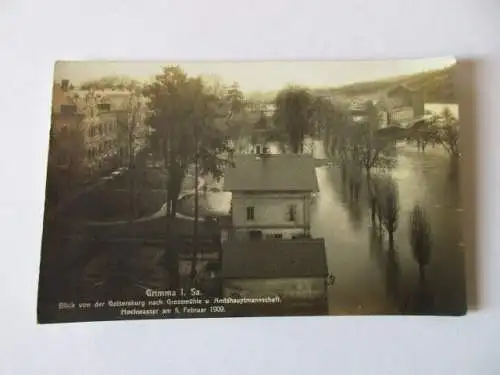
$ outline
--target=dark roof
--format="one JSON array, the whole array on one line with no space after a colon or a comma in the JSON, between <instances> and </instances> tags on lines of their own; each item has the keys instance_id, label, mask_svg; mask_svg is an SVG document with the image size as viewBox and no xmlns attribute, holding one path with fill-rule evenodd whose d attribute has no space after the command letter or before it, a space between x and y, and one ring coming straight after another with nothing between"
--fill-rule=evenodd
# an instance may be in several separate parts
<instances>
[{"instance_id":1,"label":"dark roof","mask_svg":"<svg viewBox=\"0 0 500 375\"><path fill-rule=\"evenodd\" d=\"M290 192L297 191L318 192L318 184L316 175L314 158L309 155L287 154L271 154L262 156L254 155L235 155L234 160L234 165L226 168L224 175L224 190L229 191L275 191Z\"/></svg>"},{"instance_id":2,"label":"dark roof","mask_svg":"<svg viewBox=\"0 0 500 375\"><path fill-rule=\"evenodd\" d=\"M349 110L354 112L359 111L367 111L373 104L374 103L370 100L357 98L351 102L349 106Z\"/></svg>"},{"instance_id":3,"label":"dark roof","mask_svg":"<svg viewBox=\"0 0 500 375\"><path fill-rule=\"evenodd\" d=\"M277 278L300 277L326 277L328 273L326 261L325 245L323 239L305 239L283 240L230 241L223 243L223 249L222 274L224 278Z\"/></svg>"},{"instance_id":4,"label":"dark roof","mask_svg":"<svg viewBox=\"0 0 500 375\"><path fill-rule=\"evenodd\" d=\"M406 83L401 83L397 85L390 88L387 92L387 93L389 96L394 95L398 95L398 92L404 91L411 92L416 92L420 89L419 88L410 86Z\"/></svg>"}]
</instances>

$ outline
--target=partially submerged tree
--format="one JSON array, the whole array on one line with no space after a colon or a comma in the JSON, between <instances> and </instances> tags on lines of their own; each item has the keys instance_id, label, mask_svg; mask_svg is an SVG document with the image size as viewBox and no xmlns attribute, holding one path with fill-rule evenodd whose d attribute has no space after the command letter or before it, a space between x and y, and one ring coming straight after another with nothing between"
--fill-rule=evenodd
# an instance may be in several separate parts
<instances>
[{"instance_id":1,"label":"partially submerged tree","mask_svg":"<svg viewBox=\"0 0 500 375\"><path fill-rule=\"evenodd\" d=\"M382 223L388 233L389 241L389 250L394 251L394 234L398 226L399 214L399 196L396 183L390 178L385 178L380 187L379 201L378 205L381 213Z\"/></svg>"},{"instance_id":2,"label":"partially submerged tree","mask_svg":"<svg viewBox=\"0 0 500 375\"><path fill-rule=\"evenodd\" d=\"M309 92L303 88L291 86L284 89L278 93L275 99L276 108L273 119L278 128L285 132L288 136L288 143L293 153L302 153L304 145L303 143L306 136L311 135L312 102L312 98Z\"/></svg>"},{"instance_id":3,"label":"partially submerged tree","mask_svg":"<svg viewBox=\"0 0 500 375\"><path fill-rule=\"evenodd\" d=\"M419 269L419 279L422 284L425 280L425 270L430 261L431 249L431 233L430 224L427 215L422 207L417 204L413 209L410 215L410 242L414 258L418 265Z\"/></svg>"},{"instance_id":4,"label":"partially submerged tree","mask_svg":"<svg viewBox=\"0 0 500 375\"><path fill-rule=\"evenodd\" d=\"M442 145L443 148L452 156L457 158L461 156L461 153L459 147L460 126L458 121L449 108L445 107L442 112L431 120L434 131L436 142Z\"/></svg>"}]
</instances>

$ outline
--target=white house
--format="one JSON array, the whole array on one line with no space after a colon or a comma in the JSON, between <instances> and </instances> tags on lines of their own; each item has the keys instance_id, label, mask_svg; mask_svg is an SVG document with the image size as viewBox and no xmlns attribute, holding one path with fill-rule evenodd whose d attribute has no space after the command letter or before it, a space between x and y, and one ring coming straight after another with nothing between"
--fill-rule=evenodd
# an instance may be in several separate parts
<instances>
[{"instance_id":1,"label":"white house","mask_svg":"<svg viewBox=\"0 0 500 375\"><path fill-rule=\"evenodd\" d=\"M318 186L313 156L307 155L285 154L269 154L264 148L260 154L250 155L236 155L233 166L227 168L224 175L224 190L232 193L231 213L229 226L223 231L222 242L228 239L249 240L256 240L270 238L290 239L298 237L310 236L310 207L313 193L318 192Z\"/></svg>"}]
</instances>

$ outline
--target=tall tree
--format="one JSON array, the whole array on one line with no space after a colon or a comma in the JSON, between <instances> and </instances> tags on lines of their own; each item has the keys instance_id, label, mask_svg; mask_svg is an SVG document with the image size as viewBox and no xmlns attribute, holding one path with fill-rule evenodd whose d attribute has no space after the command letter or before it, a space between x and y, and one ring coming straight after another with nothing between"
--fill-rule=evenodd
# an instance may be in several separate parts
<instances>
[{"instance_id":1,"label":"tall tree","mask_svg":"<svg viewBox=\"0 0 500 375\"><path fill-rule=\"evenodd\" d=\"M72 191L72 186L80 180L84 171L83 169L85 157L85 142L84 129L79 120L65 125L56 127L56 123L54 121L50 130L47 180L47 194L48 202L58 204L65 194Z\"/></svg>"},{"instance_id":2,"label":"tall tree","mask_svg":"<svg viewBox=\"0 0 500 375\"><path fill-rule=\"evenodd\" d=\"M396 183L390 177L384 180L380 190L379 200L380 200L379 206L382 214L382 222L389 236L389 250L394 252L394 234L398 226L399 214L399 196Z\"/></svg>"},{"instance_id":3,"label":"tall tree","mask_svg":"<svg viewBox=\"0 0 500 375\"><path fill-rule=\"evenodd\" d=\"M238 82L233 82L227 89L226 96L226 100L230 107L231 114L237 114L241 112L244 108L244 97L239 85Z\"/></svg>"},{"instance_id":4,"label":"tall tree","mask_svg":"<svg viewBox=\"0 0 500 375\"><path fill-rule=\"evenodd\" d=\"M309 92L303 88L291 86L284 89L278 93L275 99L276 109L274 115L274 123L288 135L288 142L293 153L303 153L303 143L306 136L311 134L313 130L311 124L313 110L312 105L312 98Z\"/></svg>"},{"instance_id":5,"label":"tall tree","mask_svg":"<svg viewBox=\"0 0 500 375\"><path fill-rule=\"evenodd\" d=\"M420 205L415 205L410 215L410 242L414 258L418 265L419 269L419 278L422 284L425 280L425 270L427 265L429 264L431 252L431 235L430 224L425 211Z\"/></svg>"},{"instance_id":6,"label":"tall tree","mask_svg":"<svg viewBox=\"0 0 500 375\"><path fill-rule=\"evenodd\" d=\"M215 119L219 116L224 116L218 110L218 97L208 92L201 78L191 78L178 66L167 66L145 90L145 94L150 98L150 106L152 113L150 123L155 130L152 135L152 143L156 152L163 157L164 163L167 173L167 232L171 221L176 215L178 198L188 169L194 166L196 171L200 174L211 173L217 179L221 177L223 167L227 161L224 156L230 150L226 138L214 125ZM197 196L198 181L195 175L195 196ZM194 254L196 251L197 233L194 239L195 245ZM197 221L196 217L194 231L197 232Z\"/></svg>"},{"instance_id":7,"label":"tall tree","mask_svg":"<svg viewBox=\"0 0 500 375\"><path fill-rule=\"evenodd\" d=\"M124 155L123 151L125 148L128 161L129 177L129 196L130 214L131 218L135 218L135 209L134 205L135 199L134 188L136 173L135 162L136 154L145 148L148 139L152 129L146 123L146 107L143 98L132 92L125 104L124 109L118 119L118 145L123 157Z\"/></svg>"},{"instance_id":8,"label":"tall tree","mask_svg":"<svg viewBox=\"0 0 500 375\"><path fill-rule=\"evenodd\" d=\"M448 107L445 107L438 117L438 124L439 128L438 135L438 141L449 154L457 158L461 155L459 147L459 139L460 127L457 119Z\"/></svg>"}]
</instances>

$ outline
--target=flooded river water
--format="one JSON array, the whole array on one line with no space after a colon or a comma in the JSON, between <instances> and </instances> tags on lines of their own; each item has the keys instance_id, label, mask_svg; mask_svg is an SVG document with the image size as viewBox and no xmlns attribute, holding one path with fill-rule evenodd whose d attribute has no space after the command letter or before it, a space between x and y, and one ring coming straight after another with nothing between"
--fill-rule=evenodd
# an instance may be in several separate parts
<instances>
[{"instance_id":1,"label":"flooded river water","mask_svg":"<svg viewBox=\"0 0 500 375\"><path fill-rule=\"evenodd\" d=\"M367 195L363 188L358 202L351 202L338 168L334 166L325 166L317 169L320 192L312 208L312 235L326 239L328 268L336 276L336 282L329 290L330 313L387 313L396 312L414 295L418 285L418 267L412 255L409 239L409 214L415 204L419 202L428 212L432 233L432 253L428 271L428 282L432 299L431 312L438 314L458 314L464 305L465 291L461 222L462 216L459 193L458 177L450 164L449 156L440 148L431 148L424 154L409 146L403 146L398 149L398 164L391 174L398 186L400 207L398 228L395 235L396 253L391 257L387 251L387 239L381 242L373 234ZM321 142L315 142L316 156L324 156Z\"/></svg>"}]
</instances>

